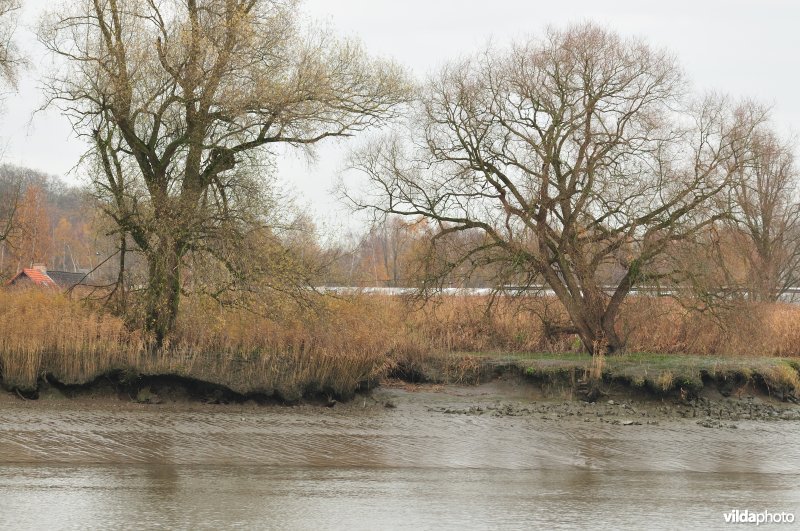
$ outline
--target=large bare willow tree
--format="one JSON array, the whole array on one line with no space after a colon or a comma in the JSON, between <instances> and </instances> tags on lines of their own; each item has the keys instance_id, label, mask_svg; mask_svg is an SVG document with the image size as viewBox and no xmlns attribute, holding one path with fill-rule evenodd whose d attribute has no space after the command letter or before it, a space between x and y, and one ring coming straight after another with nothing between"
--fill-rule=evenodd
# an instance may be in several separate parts
<instances>
[{"instance_id":1,"label":"large bare willow tree","mask_svg":"<svg viewBox=\"0 0 800 531\"><path fill-rule=\"evenodd\" d=\"M371 192L354 197L356 204L386 213L425 217L438 223L437 238L445 242L450 235L476 231L484 236L448 262L454 268L467 261L502 264L502 269L533 282L545 282L565 306L574 331L592 354L614 353L625 346L616 322L621 305L633 286L669 272L653 266L657 258L677 241L689 238L727 213L720 207L745 159L751 131L761 121L763 112L755 105L730 105L725 99L712 96L690 101L682 75L673 57L636 40L627 40L593 25L577 25L516 46L504 53L489 51L474 58L446 66L425 88L419 115L408 134L372 144L355 154L354 165L372 182ZM612 286L602 285L599 271L616 270Z\"/></svg>"},{"instance_id":2,"label":"large bare willow tree","mask_svg":"<svg viewBox=\"0 0 800 531\"><path fill-rule=\"evenodd\" d=\"M39 37L65 64L48 82L49 98L72 118L75 130L93 143L88 159L96 165L91 177L126 246L126 237L146 259L149 272L146 293L147 326L161 343L173 327L178 312L182 282L181 277L187 253L201 253L230 269L235 268L240 251L232 242L252 228L262 188L259 173L273 145L308 146L329 137L345 137L393 117L409 92L401 71L393 64L370 59L355 42L337 39L324 29L304 27L295 0L76 0L52 10L44 19Z\"/></svg>"}]
</instances>

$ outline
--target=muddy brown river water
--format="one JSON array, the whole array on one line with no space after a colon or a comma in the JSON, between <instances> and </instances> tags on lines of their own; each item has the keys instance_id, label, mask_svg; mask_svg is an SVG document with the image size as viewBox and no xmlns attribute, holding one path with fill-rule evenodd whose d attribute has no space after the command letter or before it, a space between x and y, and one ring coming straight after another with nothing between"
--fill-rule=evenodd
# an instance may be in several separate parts
<instances>
[{"instance_id":1,"label":"muddy brown river water","mask_svg":"<svg viewBox=\"0 0 800 531\"><path fill-rule=\"evenodd\" d=\"M654 424L600 423L590 407L581 417L553 418L536 413L521 415L490 414L495 406L530 404L526 397L486 388L409 391L390 388L333 408L314 406L215 406L195 404L144 406L104 401L0 401L0 527L8 529L396 529L511 529L610 528L621 529L730 528L723 515L732 510L791 512L800 518L800 420L740 421L717 428L702 427L695 419L663 419ZM485 409L488 414L446 414L445 410ZM793 528L785 525L759 527Z\"/></svg>"}]
</instances>

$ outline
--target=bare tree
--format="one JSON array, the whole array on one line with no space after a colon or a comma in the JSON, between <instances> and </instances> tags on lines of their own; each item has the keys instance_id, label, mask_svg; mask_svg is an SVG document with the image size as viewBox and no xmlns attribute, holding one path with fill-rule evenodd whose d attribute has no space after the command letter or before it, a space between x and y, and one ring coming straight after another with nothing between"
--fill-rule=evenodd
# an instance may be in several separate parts
<instances>
[{"instance_id":1,"label":"bare tree","mask_svg":"<svg viewBox=\"0 0 800 531\"><path fill-rule=\"evenodd\" d=\"M18 54L13 40L13 36L16 25L16 14L20 7L19 0L0 0L0 79L12 86L16 86L18 68L22 63L22 57ZM4 172L3 179L0 183L0 242L3 246L2 251L5 255L5 242L11 234L14 228L15 217L22 191L21 179L16 178L12 179Z\"/></svg>"},{"instance_id":2,"label":"bare tree","mask_svg":"<svg viewBox=\"0 0 800 531\"><path fill-rule=\"evenodd\" d=\"M414 280L412 272L413 268L412 257L416 241L420 236L419 232L424 230L424 226L420 227L416 220L408 220L398 216L394 216L379 220L375 220L359 244L358 252L365 277L373 280L376 286L400 287L410 285Z\"/></svg>"},{"instance_id":3,"label":"bare tree","mask_svg":"<svg viewBox=\"0 0 800 531\"><path fill-rule=\"evenodd\" d=\"M345 137L393 117L409 92L402 72L394 64L370 60L357 43L336 39L322 29L302 29L295 0L76 0L71 11L51 11L39 35L51 51L65 59L66 68L54 74L48 85L50 100L70 116L76 131L94 143L89 158L97 165L91 176L99 195L126 243L126 236L148 261L147 326L160 342L172 329L179 305L185 255L198 252L234 271L236 250L230 244L263 224L264 191L263 178L272 145L308 146L330 137Z\"/></svg>"},{"instance_id":4,"label":"bare tree","mask_svg":"<svg viewBox=\"0 0 800 531\"><path fill-rule=\"evenodd\" d=\"M427 217L438 224L437 238L464 231L483 231L485 238L465 251L464 260L479 254L506 265L503 270L532 282L542 278L564 305L574 328L590 354L614 353L625 346L616 322L620 307L632 287L662 273L652 265L672 242L687 238L726 214L715 206L742 166L750 133L764 112L754 105L731 106L725 99L711 96L693 102L685 95L684 82L673 57L635 40L627 40L593 25L579 25L563 31L550 30L543 40L532 40L500 55L489 51L473 59L447 66L424 90L419 118L409 134L411 143L396 139L374 144L355 155L354 164L373 184L369 195L353 198L357 205L389 213ZM612 266L617 270L612 287L602 285L597 277Z\"/></svg>"},{"instance_id":5,"label":"bare tree","mask_svg":"<svg viewBox=\"0 0 800 531\"><path fill-rule=\"evenodd\" d=\"M23 189L21 177L15 172L9 172L7 167L0 167L0 244L4 245L6 241L12 234L16 227L16 215L19 208Z\"/></svg>"},{"instance_id":6,"label":"bare tree","mask_svg":"<svg viewBox=\"0 0 800 531\"><path fill-rule=\"evenodd\" d=\"M12 87L16 87L18 70L24 63L23 57L19 54L13 39L16 28L16 16L21 6L20 0L0 0L0 79L11 85Z\"/></svg>"},{"instance_id":7,"label":"bare tree","mask_svg":"<svg viewBox=\"0 0 800 531\"><path fill-rule=\"evenodd\" d=\"M761 130L754 138L751 161L741 169L734 184L732 230L732 252L739 255L747 265L745 287L751 298L761 301L776 301L789 287L796 286L800 278L800 203L798 199L798 176L793 157L793 146L782 142L771 130Z\"/></svg>"}]
</instances>

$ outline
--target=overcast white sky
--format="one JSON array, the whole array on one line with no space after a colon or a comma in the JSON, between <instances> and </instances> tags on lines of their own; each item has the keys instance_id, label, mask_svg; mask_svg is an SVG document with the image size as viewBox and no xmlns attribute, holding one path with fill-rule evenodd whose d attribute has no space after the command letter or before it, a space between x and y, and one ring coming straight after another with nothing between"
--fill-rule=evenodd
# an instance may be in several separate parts
<instances>
[{"instance_id":1,"label":"overcast white sky","mask_svg":"<svg viewBox=\"0 0 800 531\"><path fill-rule=\"evenodd\" d=\"M561 26L587 20L598 22L623 34L643 37L654 46L665 47L676 53L697 90L720 90L735 96L754 97L773 106L775 122L786 132L800 131L800 29L800 2L789 0L674 0L670 2L645 0L490 0L306 0L304 10L311 18L327 22L343 35L359 37L371 53L396 59L421 78L449 59L477 51L490 39L499 44L541 31L546 25ZM32 31L41 10L49 0L23 0L24 12L18 40L35 64L22 81L19 93L6 97L4 113L0 118L0 160L39 169L75 180L78 175L67 175L85 148L72 134L68 121L54 111L31 115L42 102L37 83L45 59ZM295 188L301 202L335 227L347 212L330 197L330 190L348 145L334 144L320 148L317 164L309 165L302 157L286 156L280 163L281 179Z\"/></svg>"}]
</instances>

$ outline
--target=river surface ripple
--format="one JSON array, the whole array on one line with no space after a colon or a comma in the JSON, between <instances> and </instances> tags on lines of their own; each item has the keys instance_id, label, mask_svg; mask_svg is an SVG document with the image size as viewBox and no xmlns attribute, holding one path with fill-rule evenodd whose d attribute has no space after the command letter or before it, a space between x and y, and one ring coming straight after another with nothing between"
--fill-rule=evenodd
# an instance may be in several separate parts
<instances>
[{"instance_id":1,"label":"river surface ripple","mask_svg":"<svg viewBox=\"0 0 800 531\"><path fill-rule=\"evenodd\" d=\"M393 390L380 399L341 407L122 407L6 402L0 404L0 527L11 529L129 529L133 528L214 529L222 528L313 529L615 528L622 529L726 528L723 514L734 509L771 512L790 511L800 518L800 421L738 421L736 429L709 429L689 420L673 420L654 425L613 425L575 420L552 421L533 415L525 417L450 415L434 411L428 406L475 404L477 398ZM387 395L396 407L383 407Z\"/></svg>"}]
</instances>

